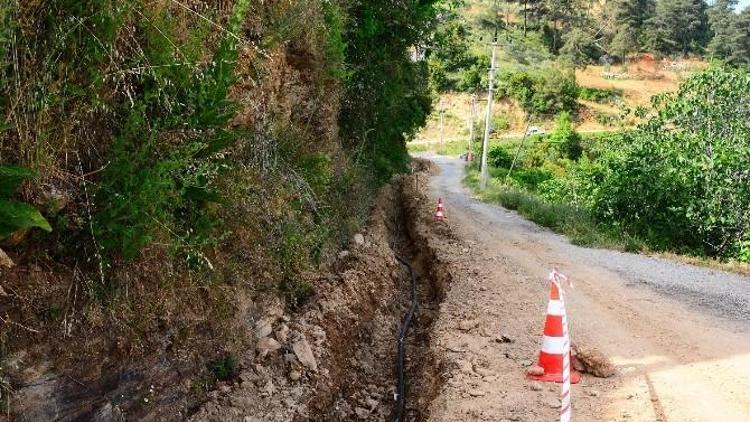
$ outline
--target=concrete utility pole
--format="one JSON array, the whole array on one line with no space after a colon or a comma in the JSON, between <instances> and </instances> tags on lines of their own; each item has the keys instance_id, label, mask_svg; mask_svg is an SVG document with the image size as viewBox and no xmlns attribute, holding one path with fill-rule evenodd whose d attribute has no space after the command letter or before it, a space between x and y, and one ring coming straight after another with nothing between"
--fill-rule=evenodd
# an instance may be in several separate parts
<instances>
[{"instance_id":1,"label":"concrete utility pole","mask_svg":"<svg viewBox=\"0 0 750 422\"><path fill-rule=\"evenodd\" d=\"M480 186L480 190L486 190L488 179L488 167L487 162L489 143L490 132L492 123L492 112L494 88L494 81L496 69L496 59L497 37L497 32L495 38L492 44L492 58L491 67L489 71L489 77L488 100L485 126L485 130L482 147L481 167Z\"/></svg>"},{"instance_id":2,"label":"concrete utility pole","mask_svg":"<svg viewBox=\"0 0 750 422\"><path fill-rule=\"evenodd\" d=\"M444 105L442 101L442 99L439 106L439 118L440 124L439 122L440 128L439 126L440 134L440 148L442 152L445 152L444 141Z\"/></svg>"},{"instance_id":3,"label":"concrete utility pole","mask_svg":"<svg viewBox=\"0 0 750 422\"><path fill-rule=\"evenodd\" d=\"M473 144L475 137L475 125L476 115L477 95L472 93L471 100L470 123L470 135L468 145L468 150L469 158L473 153Z\"/></svg>"}]
</instances>

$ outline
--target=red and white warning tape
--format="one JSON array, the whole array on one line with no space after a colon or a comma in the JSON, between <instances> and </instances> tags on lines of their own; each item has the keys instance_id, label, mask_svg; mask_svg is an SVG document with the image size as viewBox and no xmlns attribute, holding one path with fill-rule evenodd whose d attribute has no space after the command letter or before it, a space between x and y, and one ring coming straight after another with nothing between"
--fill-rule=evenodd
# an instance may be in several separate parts
<instances>
[{"instance_id":1,"label":"red and white warning tape","mask_svg":"<svg viewBox=\"0 0 750 422\"><path fill-rule=\"evenodd\" d=\"M572 417L571 394L571 380L570 343L567 318L564 299L564 291L562 287L562 282L566 282L572 288L572 283L565 275L561 274L555 269L549 274L549 281L557 286L559 293L559 308L557 313L561 314L562 318L562 326L563 342L562 346L563 364L563 378L561 394L561 407L560 422L570 422Z\"/></svg>"}]
</instances>

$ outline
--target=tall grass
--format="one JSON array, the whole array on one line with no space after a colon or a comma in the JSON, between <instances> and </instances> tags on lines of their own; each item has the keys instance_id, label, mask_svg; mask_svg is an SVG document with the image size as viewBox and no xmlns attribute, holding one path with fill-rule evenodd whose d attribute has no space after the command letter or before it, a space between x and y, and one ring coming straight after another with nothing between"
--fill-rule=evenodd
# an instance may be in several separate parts
<instances>
[{"instance_id":1,"label":"tall grass","mask_svg":"<svg viewBox=\"0 0 750 422\"><path fill-rule=\"evenodd\" d=\"M642 243L615 228L603 226L597 223L587 211L567 204L547 201L534 193L503 185L497 178L492 178L485 191L479 191L479 172L476 165L470 166L464 181L477 197L484 201L500 205L508 209L516 211L521 215L533 222L569 237L571 243L580 246L605 248L633 252L641 252L644 247ZM500 169L491 169L503 173Z\"/></svg>"}]
</instances>

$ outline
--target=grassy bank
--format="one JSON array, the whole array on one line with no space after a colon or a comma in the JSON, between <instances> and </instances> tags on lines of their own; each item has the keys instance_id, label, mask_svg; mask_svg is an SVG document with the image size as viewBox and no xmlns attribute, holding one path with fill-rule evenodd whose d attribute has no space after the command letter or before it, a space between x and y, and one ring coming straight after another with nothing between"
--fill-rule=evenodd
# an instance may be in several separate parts
<instances>
[{"instance_id":1,"label":"grassy bank","mask_svg":"<svg viewBox=\"0 0 750 422\"><path fill-rule=\"evenodd\" d=\"M479 188L479 172L477 164L472 164L468 169L464 182L478 198L486 202L500 205L508 209L516 211L527 219L561 234L568 236L573 244L581 246L605 248L631 252L640 252L644 250L644 245L637 240L615 229L597 224L587 211L566 204L549 202L534 193L503 185L500 179L496 177L491 177L486 190L482 192ZM505 169L491 169L493 173L506 173Z\"/></svg>"},{"instance_id":2,"label":"grassy bank","mask_svg":"<svg viewBox=\"0 0 750 422\"><path fill-rule=\"evenodd\" d=\"M468 144L466 140L454 141L444 143L442 146L438 143L408 143L407 148L410 154L415 154L428 152L432 152L438 155L447 156L456 156L466 153Z\"/></svg>"},{"instance_id":3,"label":"grassy bank","mask_svg":"<svg viewBox=\"0 0 750 422\"><path fill-rule=\"evenodd\" d=\"M491 168L491 177L486 190L482 193L479 188L479 170L477 164L471 164L463 181L476 197L485 202L499 205L516 212L533 222L568 237L571 243L579 246L617 250L625 252L644 253L669 260L716 270L736 273L750 277L750 265L735 261L723 261L706 257L686 255L669 252L652 251L644 242L612 227L607 227L597 223L587 211L566 204L550 202L533 193L515 188L504 186L498 176L501 172L504 176L508 170Z\"/></svg>"}]
</instances>

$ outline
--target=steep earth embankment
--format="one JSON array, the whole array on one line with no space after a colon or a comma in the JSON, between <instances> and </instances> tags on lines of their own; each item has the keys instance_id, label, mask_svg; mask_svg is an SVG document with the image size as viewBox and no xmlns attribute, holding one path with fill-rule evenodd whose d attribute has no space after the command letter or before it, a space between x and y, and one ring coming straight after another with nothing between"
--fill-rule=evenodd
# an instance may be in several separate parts
<instances>
[{"instance_id":1,"label":"steep earth embankment","mask_svg":"<svg viewBox=\"0 0 750 422\"><path fill-rule=\"evenodd\" d=\"M219 421L234 420L257 421L322 420L392 420L395 404L397 339L400 326L410 304L411 283L408 270L395 259L397 255L412 263L417 276L418 309L414 323L407 338L407 414L410 421L424 419L431 402L442 385L442 366L433 353L431 327L439 312L439 305L452 280L442 259L439 245L451 236L442 224L433 222L431 206L422 193L428 182L427 174L418 172L412 176L398 178L380 194L367 230L353 239L350 249L340 253L337 272L321 275L321 288L315 301L293 316L269 306L271 311L255 322L255 348L247 352L237 381L224 386L190 419L194 421Z\"/></svg>"}]
</instances>

